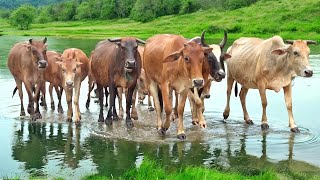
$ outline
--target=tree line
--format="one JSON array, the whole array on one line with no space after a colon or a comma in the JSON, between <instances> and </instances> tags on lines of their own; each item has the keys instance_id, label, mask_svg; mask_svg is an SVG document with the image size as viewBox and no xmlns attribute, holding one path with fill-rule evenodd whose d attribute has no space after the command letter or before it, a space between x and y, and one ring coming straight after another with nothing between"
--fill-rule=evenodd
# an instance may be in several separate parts
<instances>
[{"instance_id":1,"label":"tree line","mask_svg":"<svg viewBox=\"0 0 320 180\"><path fill-rule=\"evenodd\" d=\"M94 20L103 20L110 19L129 18L141 22L147 22L164 15L181 14L191 13L203 9L214 8L218 10L224 10L235 9L247 6L259 0L12 0L13 5L7 7L6 9L2 4L2 9L0 9L0 17L10 19L11 24L18 24L17 21L23 23L21 18L26 18L27 14L30 16L29 21L23 22L27 24L27 22L45 23L55 21ZM22 5L14 10L10 10L9 7L14 6L16 1L24 1L28 3L26 4L21 3ZM27 29L28 25L21 25L19 29ZM10 2L5 0L8 4Z\"/></svg>"}]
</instances>

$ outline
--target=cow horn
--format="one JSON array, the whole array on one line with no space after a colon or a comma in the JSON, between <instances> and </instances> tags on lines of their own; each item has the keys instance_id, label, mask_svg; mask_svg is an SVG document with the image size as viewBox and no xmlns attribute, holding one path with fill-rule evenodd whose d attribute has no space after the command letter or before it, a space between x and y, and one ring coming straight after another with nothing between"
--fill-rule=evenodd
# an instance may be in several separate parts
<instances>
[{"instance_id":1,"label":"cow horn","mask_svg":"<svg viewBox=\"0 0 320 180\"><path fill-rule=\"evenodd\" d=\"M219 45L221 49L223 49L227 41L227 33L228 32L224 31L224 37L222 41L221 41Z\"/></svg>"},{"instance_id":2,"label":"cow horn","mask_svg":"<svg viewBox=\"0 0 320 180\"><path fill-rule=\"evenodd\" d=\"M201 35L200 41L201 39L201 45L205 45L204 39L205 37L205 30L204 30Z\"/></svg>"},{"instance_id":3,"label":"cow horn","mask_svg":"<svg viewBox=\"0 0 320 180\"><path fill-rule=\"evenodd\" d=\"M145 44L146 42L140 39L136 38L136 42L141 44Z\"/></svg>"},{"instance_id":4,"label":"cow horn","mask_svg":"<svg viewBox=\"0 0 320 180\"><path fill-rule=\"evenodd\" d=\"M120 42L121 40L121 38L116 38L112 39L107 39L111 42Z\"/></svg>"},{"instance_id":5,"label":"cow horn","mask_svg":"<svg viewBox=\"0 0 320 180\"><path fill-rule=\"evenodd\" d=\"M29 43L32 44L32 39L29 39Z\"/></svg>"},{"instance_id":6,"label":"cow horn","mask_svg":"<svg viewBox=\"0 0 320 180\"><path fill-rule=\"evenodd\" d=\"M305 42L308 44L317 44L317 42L312 40L306 40Z\"/></svg>"},{"instance_id":7,"label":"cow horn","mask_svg":"<svg viewBox=\"0 0 320 180\"><path fill-rule=\"evenodd\" d=\"M292 44L291 45L295 42L292 40L286 40L284 41L288 44Z\"/></svg>"},{"instance_id":8,"label":"cow horn","mask_svg":"<svg viewBox=\"0 0 320 180\"><path fill-rule=\"evenodd\" d=\"M47 41L47 37L45 37L43 41L43 43L44 45Z\"/></svg>"}]
</instances>

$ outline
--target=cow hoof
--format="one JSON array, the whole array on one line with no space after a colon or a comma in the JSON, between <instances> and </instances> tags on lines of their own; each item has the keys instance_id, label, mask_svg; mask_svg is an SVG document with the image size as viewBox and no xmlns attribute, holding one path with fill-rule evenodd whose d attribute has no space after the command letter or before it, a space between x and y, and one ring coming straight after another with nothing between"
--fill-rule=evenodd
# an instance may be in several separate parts
<instances>
[{"instance_id":1,"label":"cow hoof","mask_svg":"<svg viewBox=\"0 0 320 180\"><path fill-rule=\"evenodd\" d=\"M63 109L62 108L58 108L58 113L63 113Z\"/></svg>"},{"instance_id":2,"label":"cow hoof","mask_svg":"<svg viewBox=\"0 0 320 180\"><path fill-rule=\"evenodd\" d=\"M264 123L262 124L261 125L261 129L263 130L265 130L269 129L269 125L265 123Z\"/></svg>"},{"instance_id":3,"label":"cow hoof","mask_svg":"<svg viewBox=\"0 0 320 180\"><path fill-rule=\"evenodd\" d=\"M223 113L223 117L225 121L229 116L229 114Z\"/></svg>"},{"instance_id":4,"label":"cow hoof","mask_svg":"<svg viewBox=\"0 0 320 180\"><path fill-rule=\"evenodd\" d=\"M199 124L198 119L194 119L193 121L192 119L192 124L194 125L198 125Z\"/></svg>"},{"instance_id":5,"label":"cow hoof","mask_svg":"<svg viewBox=\"0 0 320 180\"><path fill-rule=\"evenodd\" d=\"M42 115L38 112L34 114L35 118L38 119L42 119Z\"/></svg>"},{"instance_id":6,"label":"cow hoof","mask_svg":"<svg viewBox=\"0 0 320 180\"><path fill-rule=\"evenodd\" d=\"M143 101L139 100L138 103L139 105L143 105Z\"/></svg>"},{"instance_id":7,"label":"cow hoof","mask_svg":"<svg viewBox=\"0 0 320 180\"><path fill-rule=\"evenodd\" d=\"M134 126L133 122L130 120L131 121L126 121L127 128L133 128Z\"/></svg>"},{"instance_id":8,"label":"cow hoof","mask_svg":"<svg viewBox=\"0 0 320 180\"><path fill-rule=\"evenodd\" d=\"M40 102L40 106L45 106L45 103L44 102Z\"/></svg>"},{"instance_id":9,"label":"cow hoof","mask_svg":"<svg viewBox=\"0 0 320 180\"><path fill-rule=\"evenodd\" d=\"M245 124L252 125L254 124L252 120L249 119L249 120L244 121L247 123Z\"/></svg>"},{"instance_id":10,"label":"cow hoof","mask_svg":"<svg viewBox=\"0 0 320 180\"><path fill-rule=\"evenodd\" d=\"M25 114L26 116L25 111L21 111L20 116L25 116Z\"/></svg>"},{"instance_id":11,"label":"cow hoof","mask_svg":"<svg viewBox=\"0 0 320 180\"><path fill-rule=\"evenodd\" d=\"M112 125L113 122L111 118L106 118L105 121L106 125Z\"/></svg>"},{"instance_id":12,"label":"cow hoof","mask_svg":"<svg viewBox=\"0 0 320 180\"><path fill-rule=\"evenodd\" d=\"M89 109L89 104L90 106L89 102L86 102L86 109Z\"/></svg>"},{"instance_id":13,"label":"cow hoof","mask_svg":"<svg viewBox=\"0 0 320 180\"><path fill-rule=\"evenodd\" d=\"M55 105L51 105L51 110L55 110Z\"/></svg>"},{"instance_id":14,"label":"cow hoof","mask_svg":"<svg viewBox=\"0 0 320 180\"><path fill-rule=\"evenodd\" d=\"M222 121L225 125L227 123L226 119L223 119Z\"/></svg>"},{"instance_id":15,"label":"cow hoof","mask_svg":"<svg viewBox=\"0 0 320 180\"><path fill-rule=\"evenodd\" d=\"M183 133L178 135L177 134L177 138L180 140L185 140L186 139L186 135Z\"/></svg>"},{"instance_id":16,"label":"cow hoof","mask_svg":"<svg viewBox=\"0 0 320 180\"><path fill-rule=\"evenodd\" d=\"M94 103L99 103L99 100L94 100Z\"/></svg>"},{"instance_id":17,"label":"cow hoof","mask_svg":"<svg viewBox=\"0 0 320 180\"><path fill-rule=\"evenodd\" d=\"M99 117L98 122L104 122L104 118L103 117Z\"/></svg>"},{"instance_id":18,"label":"cow hoof","mask_svg":"<svg viewBox=\"0 0 320 180\"><path fill-rule=\"evenodd\" d=\"M201 128L206 128L208 126L204 123L201 123L199 124Z\"/></svg>"},{"instance_id":19,"label":"cow hoof","mask_svg":"<svg viewBox=\"0 0 320 180\"><path fill-rule=\"evenodd\" d=\"M72 122L72 118L70 117L68 117L67 120L68 122Z\"/></svg>"},{"instance_id":20,"label":"cow hoof","mask_svg":"<svg viewBox=\"0 0 320 180\"><path fill-rule=\"evenodd\" d=\"M148 108L149 111L154 111L155 110L154 107L150 106Z\"/></svg>"},{"instance_id":21,"label":"cow hoof","mask_svg":"<svg viewBox=\"0 0 320 180\"><path fill-rule=\"evenodd\" d=\"M135 120L138 120L138 115L136 114L131 114L131 118Z\"/></svg>"},{"instance_id":22,"label":"cow hoof","mask_svg":"<svg viewBox=\"0 0 320 180\"><path fill-rule=\"evenodd\" d=\"M165 136L166 134L166 129L161 128L161 129L158 130L158 134L161 136Z\"/></svg>"},{"instance_id":23,"label":"cow hoof","mask_svg":"<svg viewBox=\"0 0 320 180\"><path fill-rule=\"evenodd\" d=\"M299 133L300 133L300 131L298 127L293 128L289 129L292 131L290 132Z\"/></svg>"},{"instance_id":24,"label":"cow hoof","mask_svg":"<svg viewBox=\"0 0 320 180\"><path fill-rule=\"evenodd\" d=\"M47 105L43 106L43 109L46 110L47 110Z\"/></svg>"},{"instance_id":25,"label":"cow hoof","mask_svg":"<svg viewBox=\"0 0 320 180\"><path fill-rule=\"evenodd\" d=\"M31 106L29 105L28 104L27 111L30 115L31 113Z\"/></svg>"},{"instance_id":26,"label":"cow hoof","mask_svg":"<svg viewBox=\"0 0 320 180\"><path fill-rule=\"evenodd\" d=\"M81 126L81 124L80 120L76 120L75 123L76 126L79 127Z\"/></svg>"}]
</instances>

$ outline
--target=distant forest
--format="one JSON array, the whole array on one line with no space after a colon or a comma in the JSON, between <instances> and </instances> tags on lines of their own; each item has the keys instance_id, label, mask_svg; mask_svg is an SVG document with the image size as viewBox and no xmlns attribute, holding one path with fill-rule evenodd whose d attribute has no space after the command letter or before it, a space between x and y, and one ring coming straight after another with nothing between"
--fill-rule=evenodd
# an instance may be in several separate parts
<instances>
[{"instance_id":1,"label":"distant forest","mask_svg":"<svg viewBox=\"0 0 320 180\"><path fill-rule=\"evenodd\" d=\"M137 21L144 22L150 21L158 17L166 15L191 13L203 9L214 8L218 10L222 10L235 9L251 5L259 0L0 0L0 17L7 19L9 18L12 11L22 5L30 5L36 8L35 17L36 17L35 22L40 23L45 23L55 21L67 21L97 19L105 20L106 19L129 18Z\"/></svg>"}]
</instances>

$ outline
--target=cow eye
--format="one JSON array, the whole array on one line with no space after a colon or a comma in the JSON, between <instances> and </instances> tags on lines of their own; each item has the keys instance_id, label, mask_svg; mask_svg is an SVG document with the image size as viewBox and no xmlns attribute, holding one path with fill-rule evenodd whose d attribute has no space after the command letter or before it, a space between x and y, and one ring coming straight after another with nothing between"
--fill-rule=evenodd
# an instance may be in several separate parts
<instances>
[{"instance_id":1,"label":"cow eye","mask_svg":"<svg viewBox=\"0 0 320 180\"><path fill-rule=\"evenodd\" d=\"M295 50L293 54L296 56L299 56L299 53L296 51Z\"/></svg>"},{"instance_id":2,"label":"cow eye","mask_svg":"<svg viewBox=\"0 0 320 180\"><path fill-rule=\"evenodd\" d=\"M74 74L76 72L76 68L74 68L73 70Z\"/></svg>"},{"instance_id":3,"label":"cow eye","mask_svg":"<svg viewBox=\"0 0 320 180\"><path fill-rule=\"evenodd\" d=\"M189 58L186 56L185 55L184 60L187 62L189 62Z\"/></svg>"},{"instance_id":4,"label":"cow eye","mask_svg":"<svg viewBox=\"0 0 320 180\"><path fill-rule=\"evenodd\" d=\"M67 70L63 69L62 68L62 72L65 72Z\"/></svg>"}]
</instances>

